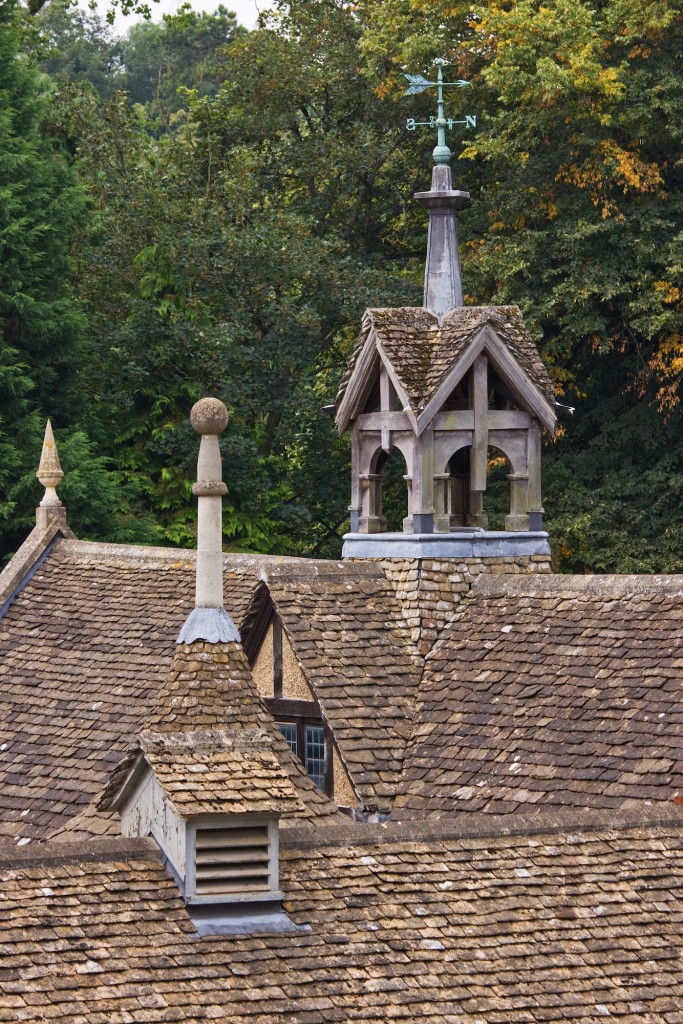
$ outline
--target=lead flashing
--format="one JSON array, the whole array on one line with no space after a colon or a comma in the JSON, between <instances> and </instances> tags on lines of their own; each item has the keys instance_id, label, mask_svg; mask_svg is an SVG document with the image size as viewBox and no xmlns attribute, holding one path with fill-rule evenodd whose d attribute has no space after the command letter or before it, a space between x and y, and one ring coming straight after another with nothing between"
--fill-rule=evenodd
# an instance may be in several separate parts
<instances>
[{"instance_id":1,"label":"lead flashing","mask_svg":"<svg viewBox=\"0 0 683 1024\"><path fill-rule=\"evenodd\" d=\"M200 608L192 609L181 630L176 643L181 644L190 644L198 640L203 640L210 643L219 643L240 642L240 635L231 617L224 608Z\"/></svg>"},{"instance_id":2,"label":"lead flashing","mask_svg":"<svg viewBox=\"0 0 683 1024\"><path fill-rule=\"evenodd\" d=\"M547 532L464 531L459 533L403 534L399 533L355 534L349 533L343 537L342 558L458 559L533 556L550 556L551 552Z\"/></svg>"}]
</instances>

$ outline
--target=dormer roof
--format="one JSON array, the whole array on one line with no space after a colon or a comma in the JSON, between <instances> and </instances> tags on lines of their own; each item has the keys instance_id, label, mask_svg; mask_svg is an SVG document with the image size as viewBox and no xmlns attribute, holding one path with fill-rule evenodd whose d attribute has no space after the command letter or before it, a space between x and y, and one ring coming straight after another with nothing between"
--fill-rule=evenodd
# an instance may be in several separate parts
<instances>
[{"instance_id":1,"label":"dormer roof","mask_svg":"<svg viewBox=\"0 0 683 1024\"><path fill-rule=\"evenodd\" d=\"M419 434L438 407L439 391L446 385L448 393L466 371L482 349L487 348L493 362L505 364L495 367L504 373L516 367L518 372L517 391L523 377L526 386L522 397L549 430L555 422L553 386L533 340L524 325L520 309L516 306L456 307L440 319L427 309L414 307L370 309L364 314L362 330L336 397L338 430L342 432L361 411L375 363L379 357L386 366L393 384Z\"/></svg>"},{"instance_id":2,"label":"dormer roof","mask_svg":"<svg viewBox=\"0 0 683 1024\"><path fill-rule=\"evenodd\" d=\"M165 796L179 816L185 818L206 814L301 814L305 808L287 772L282 768L272 747L272 738L265 730L249 729L232 735L223 729L189 733L161 733L146 731L142 733L116 770L100 801L103 810L117 810L124 804L146 770L151 771Z\"/></svg>"}]
</instances>

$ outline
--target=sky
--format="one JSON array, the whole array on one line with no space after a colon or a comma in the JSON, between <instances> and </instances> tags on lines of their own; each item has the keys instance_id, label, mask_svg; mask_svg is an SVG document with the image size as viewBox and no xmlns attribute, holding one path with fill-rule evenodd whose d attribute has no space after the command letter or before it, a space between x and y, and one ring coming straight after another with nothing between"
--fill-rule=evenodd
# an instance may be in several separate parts
<instances>
[{"instance_id":1,"label":"sky","mask_svg":"<svg viewBox=\"0 0 683 1024\"><path fill-rule=\"evenodd\" d=\"M273 5L267 0L223 0L224 6L236 13L238 21L246 27L252 29L259 12ZM153 21L159 21L164 13L175 13L181 5L184 0L160 0L149 5L153 8ZM123 33L136 21L141 20L139 16L133 15L126 17L117 14L114 25L116 33ZM193 10L211 12L217 8L222 0L190 0ZM106 14L109 5L106 0L97 0L97 8L102 17ZM87 0L79 0L79 6L88 7Z\"/></svg>"}]
</instances>

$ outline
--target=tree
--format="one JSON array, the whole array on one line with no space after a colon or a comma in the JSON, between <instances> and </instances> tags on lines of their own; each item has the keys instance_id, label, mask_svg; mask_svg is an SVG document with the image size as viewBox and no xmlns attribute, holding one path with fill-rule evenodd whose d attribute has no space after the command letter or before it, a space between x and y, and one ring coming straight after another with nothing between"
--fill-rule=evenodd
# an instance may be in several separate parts
<instances>
[{"instance_id":1,"label":"tree","mask_svg":"<svg viewBox=\"0 0 683 1024\"><path fill-rule=\"evenodd\" d=\"M61 85L72 83L90 83L102 97L107 97L123 85L121 41L114 36L111 28L97 14L75 6L73 0L51 0L32 21L27 19L24 25L24 46L33 42L29 52L53 81Z\"/></svg>"},{"instance_id":2,"label":"tree","mask_svg":"<svg viewBox=\"0 0 683 1024\"><path fill-rule=\"evenodd\" d=\"M35 476L46 418L51 416L63 442L66 465L77 452L92 456L91 441L77 427L87 405L79 380L91 357L81 305L73 291L69 243L84 223L85 197L76 183L60 140L49 131L49 115L53 108L54 91L50 80L39 72L22 48L22 18L15 3L0 5L0 558L18 544L30 526L41 490ZM94 461L79 470L92 507L74 510L73 525L83 524L92 535L113 528L115 509L124 505L115 480L103 463ZM77 477L69 485L77 491ZM137 536L146 532L142 525Z\"/></svg>"},{"instance_id":3,"label":"tree","mask_svg":"<svg viewBox=\"0 0 683 1024\"><path fill-rule=\"evenodd\" d=\"M197 443L185 424L191 403L207 391L222 395L232 410L231 426L223 443L230 491L224 522L228 543L260 549L337 553L348 504L345 442L338 442L322 406L329 401L345 363L354 325L367 304L405 300L405 274L388 255L382 234L404 199L394 187L402 171L391 160L399 133L364 78L348 76L349 61L358 61L357 36L351 15L344 25L322 33L311 23L305 41L283 38L273 31L236 40L224 51L224 82L216 94L186 93L183 107L159 130L153 103L131 109L122 95L102 103L86 92L66 99L67 130L79 152L77 166L95 212L88 236L79 243L79 281L96 341L96 357L88 389L96 396L95 415L118 425L106 449L119 468L148 494L168 541L190 543L194 514L189 492ZM409 287L419 294L418 276Z\"/></svg>"},{"instance_id":4,"label":"tree","mask_svg":"<svg viewBox=\"0 0 683 1024\"><path fill-rule=\"evenodd\" d=\"M222 79L220 72L220 55L234 38L244 34L246 30L237 26L235 15L220 4L214 13L195 12L185 3L178 14L173 16L165 15L161 23L142 22L132 26L123 42L123 60L126 71L124 86L132 103L148 104L149 113L153 109L164 120L187 104L182 90L193 90L198 95L212 95L217 91Z\"/></svg>"},{"instance_id":5,"label":"tree","mask_svg":"<svg viewBox=\"0 0 683 1024\"><path fill-rule=\"evenodd\" d=\"M682 177L680 160L683 106L677 67L683 39L681 5L674 0L659 3L604 0L595 5L576 0L494 2L472 14L447 2L367 1L361 8L367 25L365 45L392 88L401 62L427 60L431 51L448 54L463 77L473 80L472 106L480 117L477 131L459 153L461 173L474 198L464 222L466 301L520 304L553 374L558 392L578 407L575 418L563 424L561 441L547 448L545 475L550 529L562 532L558 565L581 571L632 566L678 566L662 538L678 536L676 502L660 500L662 490L677 494L683 363ZM663 447L644 445L635 428L645 424ZM632 508L619 517L615 505L618 487ZM610 425L615 414L623 429L614 432ZM600 430L596 410L606 419ZM593 510L587 530L587 503Z\"/></svg>"}]
</instances>

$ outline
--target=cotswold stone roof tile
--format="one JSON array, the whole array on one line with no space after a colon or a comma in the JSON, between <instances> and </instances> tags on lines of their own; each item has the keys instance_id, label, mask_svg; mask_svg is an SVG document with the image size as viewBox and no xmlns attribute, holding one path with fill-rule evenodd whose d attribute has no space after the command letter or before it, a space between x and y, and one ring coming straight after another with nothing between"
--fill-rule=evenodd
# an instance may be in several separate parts
<instances>
[{"instance_id":1,"label":"cotswold stone roof tile","mask_svg":"<svg viewBox=\"0 0 683 1024\"><path fill-rule=\"evenodd\" d=\"M370 806L388 810L396 790L406 743L410 730L423 660L412 645L408 629L404 626L399 603L380 566L358 572L356 564L342 563L329 576L288 574L286 565L268 573L267 588L303 671L337 739L340 751L361 800Z\"/></svg>"},{"instance_id":2,"label":"cotswold stone roof tile","mask_svg":"<svg viewBox=\"0 0 683 1024\"><path fill-rule=\"evenodd\" d=\"M519 307L511 306L460 307L449 311L440 325L436 316L426 309L411 307L367 310L363 320L363 327L338 390L336 402L341 402L359 356L371 331L375 331L410 401L411 408L417 413L425 407L444 378L468 346L486 325L490 324L531 380L550 403L554 404L554 389L536 346L526 328Z\"/></svg>"},{"instance_id":3,"label":"cotswold stone roof tile","mask_svg":"<svg viewBox=\"0 0 683 1024\"><path fill-rule=\"evenodd\" d=\"M175 639L194 601L194 552L59 540L0 621L0 835L42 838L78 817L100 831L86 807L102 788L139 730L151 722L150 716L169 696L165 680L176 655L175 700L188 701L195 711L208 699L204 676L199 696L199 675L193 684L180 665L188 651L178 654ZM224 555L226 606L236 623L244 617L263 565L285 561L256 555ZM267 712L241 707L244 722ZM165 708L171 729L179 708ZM329 803L322 793L321 813L326 813ZM225 682L236 671L234 657ZM250 673L242 656L240 672ZM209 715L203 723L206 727L216 721Z\"/></svg>"},{"instance_id":4,"label":"cotswold stone roof tile","mask_svg":"<svg viewBox=\"0 0 683 1024\"><path fill-rule=\"evenodd\" d=\"M483 576L478 579L457 620L448 625L426 663L414 729L393 814L401 818L479 811L510 813L556 805L611 808L628 807L639 801L666 803L683 798L680 749L683 738L683 708L679 662L683 655L683 580L679 577L649 577Z\"/></svg>"},{"instance_id":5,"label":"cotswold stone roof tile","mask_svg":"<svg viewBox=\"0 0 683 1024\"><path fill-rule=\"evenodd\" d=\"M2 882L0 1019L191 1022L216 1018L242 1024L290 1024L293 1018L313 1024L354 1021L372 1024L400 1021L429 1024L526 1021L589 1024L610 1017L630 1023L680 1024L681 922L683 918L683 827L676 817L638 824L616 820L611 827L569 819L535 828L527 820L519 831L503 835L507 824L482 814L465 827L415 822L409 826L348 826L331 830L309 829L282 837L281 884L289 917L311 930L295 935L259 935L197 938L176 886L163 869L151 841L109 841L0 851Z\"/></svg>"}]
</instances>

